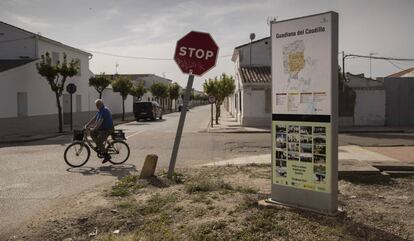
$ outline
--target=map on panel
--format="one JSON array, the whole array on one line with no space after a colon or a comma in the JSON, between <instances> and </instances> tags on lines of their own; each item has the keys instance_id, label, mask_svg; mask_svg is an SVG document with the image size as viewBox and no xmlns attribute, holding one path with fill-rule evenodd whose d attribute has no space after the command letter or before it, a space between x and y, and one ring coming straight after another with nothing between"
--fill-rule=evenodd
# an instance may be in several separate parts
<instances>
[{"instance_id":1,"label":"map on panel","mask_svg":"<svg viewBox=\"0 0 414 241\"><path fill-rule=\"evenodd\" d=\"M315 69L317 61L312 59L311 57L306 57L306 50L305 45L303 40L296 40L288 44L284 45L283 50L283 69L285 74L289 75L287 82L286 90L293 91L291 90L300 91L305 91L309 90L312 81L311 77L312 73Z\"/></svg>"}]
</instances>

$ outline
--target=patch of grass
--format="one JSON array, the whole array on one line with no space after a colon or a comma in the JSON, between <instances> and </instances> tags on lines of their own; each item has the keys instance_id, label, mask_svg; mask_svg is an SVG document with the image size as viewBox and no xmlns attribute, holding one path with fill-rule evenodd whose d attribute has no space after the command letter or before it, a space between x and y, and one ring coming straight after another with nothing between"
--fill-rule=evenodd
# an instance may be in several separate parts
<instances>
[{"instance_id":1,"label":"patch of grass","mask_svg":"<svg viewBox=\"0 0 414 241\"><path fill-rule=\"evenodd\" d=\"M138 241L136 240L143 241L157 241L161 240L172 241L181 240L172 230L168 228L171 222L171 218L166 213L161 213L158 218L153 219L148 222L140 229L133 234L125 235L116 235L110 234L102 236L97 239L99 241Z\"/></svg>"},{"instance_id":2,"label":"patch of grass","mask_svg":"<svg viewBox=\"0 0 414 241\"><path fill-rule=\"evenodd\" d=\"M143 206L139 208L139 212L144 215L156 213L159 213L167 204L175 202L177 199L176 195L174 193L165 195L161 195L158 193L149 198L144 206Z\"/></svg>"},{"instance_id":3,"label":"patch of grass","mask_svg":"<svg viewBox=\"0 0 414 241\"><path fill-rule=\"evenodd\" d=\"M130 195L132 192L144 187L142 184L138 183L138 179L139 179L137 175L128 175L123 178L117 182L116 183L112 188L110 195L113 196L117 196L124 197Z\"/></svg>"},{"instance_id":4,"label":"patch of grass","mask_svg":"<svg viewBox=\"0 0 414 241\"><path fill-rule=\"evenodd\" d=\"M200 207L196 209L195 208L194 216L197 217L201 217L205 215L206 215L207 211L205 208L201 207Z\"/></svg>"},{"instance_id":5,"label":"patch of grass","mask_svg":"<svg viewBox=\"0 0 414 241\"><path fill-rule=\"evenodd\" d=\"M185 184L185 191L190 194L200 192L207 192L225 190L233 190L234 188L229 184L220 179L213 179L206 177L198 177L186 183Z\"/></svg>"},{"instance_id":6,"label":"patch of grass","mask_svg":"<svg viewBox=\"0 0 414 241\"><path fill-rule=\"evenodd\" d=\"M197 194L192 196L191 199L193 203L203 203L207 205L208 205L212 204L212 200L206 195L204 194L206 193L200 193L202 194Z\"/></svg>"},{"instance_id":7,"label":"patch of grass","mask_svg":"<svg viewBox=\"0 0 414 241\"><path fill-rule=\"evenodd\" d=\"M255 194L259 191L253 188L240 186L236 186L238 187L234 188L235 191L242 193L253 194Z\"/></svg>"},{"instance_id":8,"label":"patch of grass","mask_svg":"<svg viewBox=\"0 0 414 241\"><path fill-rule=\"evenodd\" d=\"M198 241L202 241L223 240L228 240L224 234L227 225L225 221L214 221L212 222L206 223L201 225L195 228L193 227L192 226L189 230L189 235L191 238L191 240Z\"/></svg>"},{"instance_id":9,"label":"patch of grass","mask_svg":"<svg viewBox=\"0 0 414 241\"><path fill-rule=\"evenodd\" d=\"M183 184L185 181L185 176L183 174L176 172L174 172L171 180L174 184ZM162 177L167 177L168 174L166 170L163 170L161 174L159 175Z\"/></svg>"},{"instance_id":10,"label":"patch of grass","mask_svg":"<svg viewBox=\"0 0 414 241\"><path fill-rule=\"evenodd\" d=\"M122 201L117 205L119 208L127 210L128 213L133 214L134 214L139 210L140 206L140 205L136 200L132 199L127 199Z\"/></svg>"}]
</instances>

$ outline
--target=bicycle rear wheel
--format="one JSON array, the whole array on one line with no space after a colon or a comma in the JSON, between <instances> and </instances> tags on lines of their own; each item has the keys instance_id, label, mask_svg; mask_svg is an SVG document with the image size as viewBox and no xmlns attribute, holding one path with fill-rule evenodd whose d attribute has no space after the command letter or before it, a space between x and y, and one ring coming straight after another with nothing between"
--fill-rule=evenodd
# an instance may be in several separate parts
<instances>
[{"instance_id":1,"label":"bicycle rear wheel","mask_svg":"<svg viewBox=\"0 0 414 241\"><path fill-rule=\"evenodd\" d=\"M125 142L120 140L116 140L109 143L109 144L107 148L108 153L111 157L112 158L108 161L111 162L113 164L117 165L126 162L129 157L130 153L130 150L128 144Z\"/></svg>"},{"instance_id":2,"label":"bicycle rear wheel","mask_svg":"<svg viewBox=\"0 0 414 241\"><path fill-rule=\"evenodd\" d=\"M67 164L72 167L80 167L84 165L88 160L90 156L90 150L88 146L82 142L74 142L67 147L64 153L64 159Z\"/></svg>"}]
</instances>

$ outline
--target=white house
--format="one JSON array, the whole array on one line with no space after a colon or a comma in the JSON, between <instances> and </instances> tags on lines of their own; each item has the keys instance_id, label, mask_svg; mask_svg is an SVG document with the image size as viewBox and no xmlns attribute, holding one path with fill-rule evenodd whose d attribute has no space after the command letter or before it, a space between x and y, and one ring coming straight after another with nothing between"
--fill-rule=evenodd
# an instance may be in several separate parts
<instances>
[{"instance_id":1,"label":"white house","mask_svg":"<svg viewBox=\"0 0 414 241\"><path fill-rule=\"evenodd\" d=\"M233 116L235 116L242 126L253 127L259 127L270 128L271 118L271 59L270 42L269 37L261 39L236 47L233 53L232 60L235 64L235 73L236 89L234 95L228 98L225 103L225 106Z\"/></svg>"},{"instance_id":2,"label":"white house","mask_svg":"<svg viewBox=\"0 0 414 241\"><path fill-rule=\"evenodd\" d=\"M113 80L118 76L124 76L132 80L133 83L137 85L138 84L143 84L144 86L148 91L142 96L141 101L157 101L160 105L162 104L161 100L157 100L157 98L153 96L151 92L149 90L151 86L155 83L162 83L168 85L172 84L172 80L152 74L115 74L113 75L106 75L112 80ZM167 110L170 106L170 100L171 99L167 98L164 101L164 106ZM134 101L139 101L135 98L134 96Z\"/></svg>"},{"instance_id":3,"label":"white house","mask_svg":"<svg viewBox=\"0 0 414 241\"><path fill-rule=\"evenodd\" d=\"M77 85L77 91L73 96L73 118L75 126L82 124L96 112L94 102L98 95L96 91L88 85L88 79L92 74L89 69L89 62L92 57L90 53L5 23L0 21L0 127L0 134L3 136L21 134L26 134L58 131L57 106L55 96L46 80L37 73L36 63L43 54L49 51L53 62L63 59L63 53L66 53L68 60L77 59L80 64L80 71L78 75L67 80L66 84L73 83ZM113 115L122 112L120 107L122 103L118 93L107 91L107 99L106 104L112 109ZM66 130L70 122L68 113L70 109L70 96L66 91L61 100L64 113L64 123ZM127 111L132 112L132 98L128 98Z\"/></svg>"}]
</instances>

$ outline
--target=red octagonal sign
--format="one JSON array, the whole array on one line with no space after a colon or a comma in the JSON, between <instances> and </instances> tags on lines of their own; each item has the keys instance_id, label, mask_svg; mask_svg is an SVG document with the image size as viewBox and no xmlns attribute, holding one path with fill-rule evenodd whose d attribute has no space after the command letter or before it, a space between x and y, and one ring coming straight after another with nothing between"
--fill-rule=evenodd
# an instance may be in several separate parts
<instances>
[{"instance_id":1,"label":"red octagonal sign","mask_svg":"<svg viewBox=\"0 0 414 241\"><path fill-rule=\"evenodd\" d=\"M219 49L217 45L210 35L209 33L199 32L195 31L191 31L181 39L177 41L176 49L175 50L174 59L182 71L184 73L201 76L206 72L215 66Z\"/></svg>"}]
</instances>

